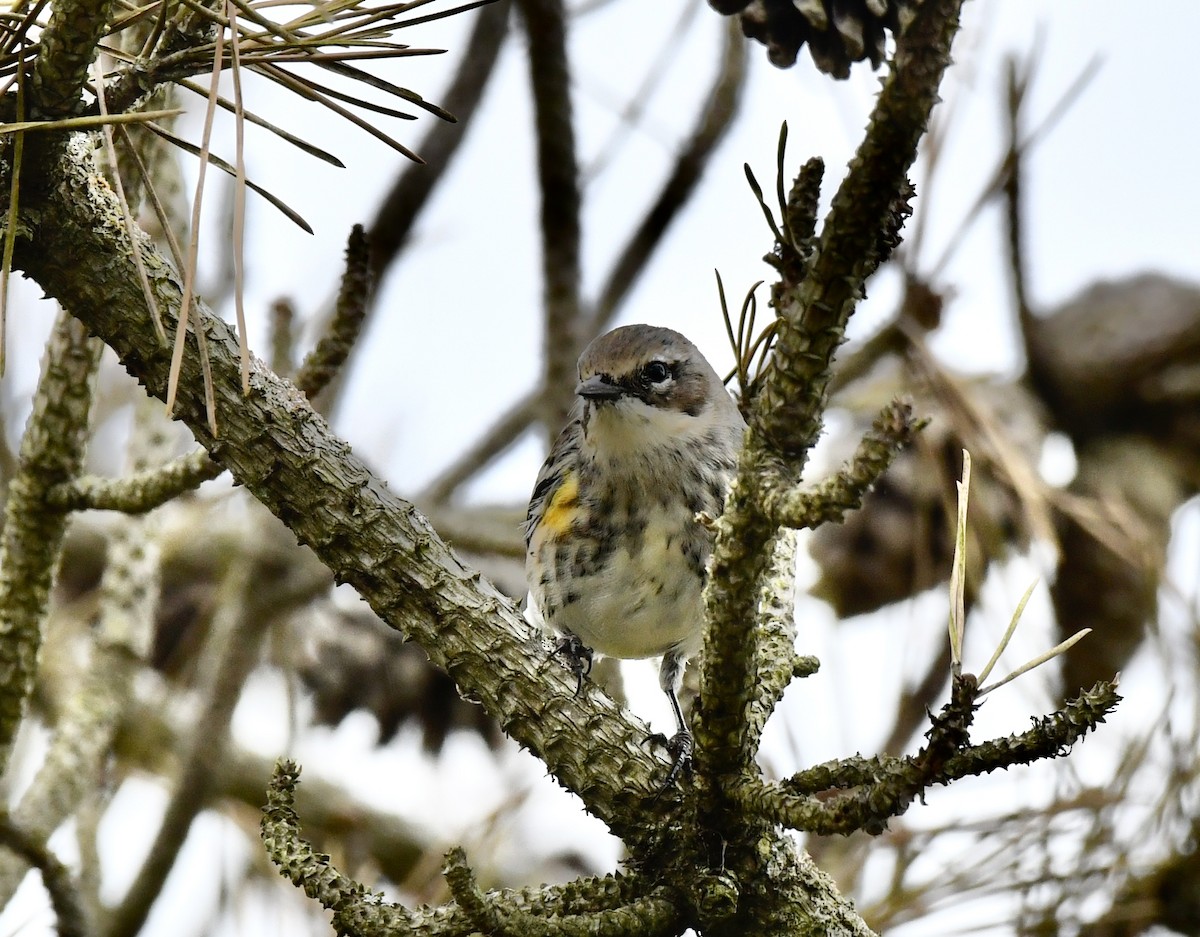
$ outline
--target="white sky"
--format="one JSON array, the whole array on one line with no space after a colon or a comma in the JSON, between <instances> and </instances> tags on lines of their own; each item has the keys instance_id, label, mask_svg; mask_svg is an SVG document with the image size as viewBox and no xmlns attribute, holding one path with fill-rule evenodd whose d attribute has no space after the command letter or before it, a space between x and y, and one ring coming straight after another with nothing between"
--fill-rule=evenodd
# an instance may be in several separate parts
<instances>
[{"instance_id":1,"label":"white sky","mask_svg":"<svg viewBox=\"0 0 1200 937\"><path fill-rule=\"evenodd\" d=\"M1046 49L1028 110L1034 121L1046 114L1094 54L1103 66L1083 98L1030 158L1026 183L1032 296L1047 308L1096 280L1153 268L1200 280L1194 238L1200 188L1186 183L1189 155L1198 152L1188 45L1200 24L1200 7L1184 2L1154 4L1154 15L1134 16L1116 2L1022 2L966 4L966 28L943 97L955 103L956 123L930 208L925 264L941 253L1001 152L1002 57L1027 51L1040 30ZM386 284L385 314L369 336L369 352L357 371L344 432L403 489L426 479L537 377L540 336L534 165L523 59L510 44L483 111L398 271ZM744 161L769 185L780 121L789 122L793 166L813 154L825 158L830 192L863 128L878 79L861 68L844 84L817 75L804 54L796 69L776 71L755 47L746 109L713 162L697 198L672 229L668 243L632 296L622 321L649 321L685 330L716 361L728 361L711 271L719 267L731 297L771 272L760 260L770 238L742 175ZM350 167L343 172L292 154L255 147L250 170L299 207L319 233L305 236L265 206L255 214L255 236L275 249L252 269L251 310L286 292L308 306L327 289L349 225L371 216L375 180L389 177L398 161L381 143L331 123L328 136L310 130L325 121L323 111L312 108L292 124L337 151ZM584 281L593 291L645 202L656 190L713 69L720 40L717 19L703 9L681 44L679 64L627 135L628 145L585 193ZM640 84L680 11L681 3L617 4L581 20L573 44L580 162L590 165L618 124L617 106ZM971 230L941 280L958 294L936 347L959 368L1011 370L1016 362L995 210ZM522 499L541 456L533 446L477 494L494 499ZM400 61L391 74L436 100L437 75L453 64L451 56ZM428 28L428 43L454 47L465 22ZM860 319L877 321L889 309L867 305ZM420 140L414 129L392 126L404 141Z\"/></svg>"}]
</instances>

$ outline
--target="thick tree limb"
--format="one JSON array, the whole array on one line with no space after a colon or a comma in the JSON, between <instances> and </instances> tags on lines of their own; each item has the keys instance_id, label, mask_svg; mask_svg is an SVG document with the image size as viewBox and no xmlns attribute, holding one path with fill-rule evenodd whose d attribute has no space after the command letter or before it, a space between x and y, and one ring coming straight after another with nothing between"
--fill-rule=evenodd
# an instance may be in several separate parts
<instances>
[{"instance_id":1,"label":"thick tree limb","mask_svg":"<svg viewBox=\"0 0 1200 937\"><path fill-rule=\"evenodd\" d=\"M708 623L700 669L701 703L694 721L698 824L726 840L725 867L745 882L758 862L755 844L774 830L772 822L737 803L733 792L760 777L747 738L747 716L762 699L757 675L763 663L765 638L754 629L759 596L778 528L761 510L761 490L788 478L797 482L821 429L833 356L867 278L894 246L911 188L906 177L935 101L957 27L961 0L930 0L920 6L901 38L868 129L814 244L795 242L804 235L805 221L799 217L799 234L793 234L786 207L778 268L782 274L771 295L777 314L776 347L749 416L746 441L724 514L716 523L716 539L704 598ZM748 921L760 925L779 909L766 890L744 890L734 919L711 932L718 936L746 933ZM798 198L797 208L812 201Z\"/></svg>"},{"instance_id":2,"label":"thick tree limb","mask_svg":"<svg viewBox=\"0 0 1200 937\"><path fill-rule=\"evenodd\" d=\"M590 810L611 825L616 834L635 843L646 834L647 806L666 762L652 759L642 745L646 730L593 686L576 698L574 679L548 655L543 639L492 587L450 553L416 508L390 493L328 428L292 386L259 365L252 370L252 393L244 398L239 391L237 339L228 327L202 308L199 321L206 332L221 424L221 438L213 438L205 423L199 361L191 345L185 357L177 409L200 442L332 569L338 579L354 585L381 618L421 644L437 665L447 668L463 690L484 703L510 736L544 756L551 772L567 787L581 793ZM112 345L126 366L158 397L165 394L170 354L157 343L136 279L118 207L107 189L98 187L89 153L80 142L69 147L65 159L54 169L58 184L48 191L33 228L36 247L25 241L18 245L16 262L49 292L67 301L89 328ZM169 328L173 328L181 294L180 280L150 243L139 245Z\"/></svg>"}]
</instances>

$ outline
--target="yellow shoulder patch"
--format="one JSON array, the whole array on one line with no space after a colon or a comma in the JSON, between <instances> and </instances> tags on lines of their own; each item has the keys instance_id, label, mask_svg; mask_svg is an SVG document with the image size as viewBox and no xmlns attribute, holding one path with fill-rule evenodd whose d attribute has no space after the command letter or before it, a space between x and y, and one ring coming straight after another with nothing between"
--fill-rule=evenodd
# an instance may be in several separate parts
<instances>
[{"instance_id":1,"label":"yellow shoulder patch","mask_svg":"<svg viewBox=\"0 0 1200 937\"><path fill-rule=\"evenodd\" d=\"M558 537L568 532L576 518L579 501L577 476L571 471L564 478L551 497L542 516L540 526L551 536Z\"/></svg>"}]
</instances>

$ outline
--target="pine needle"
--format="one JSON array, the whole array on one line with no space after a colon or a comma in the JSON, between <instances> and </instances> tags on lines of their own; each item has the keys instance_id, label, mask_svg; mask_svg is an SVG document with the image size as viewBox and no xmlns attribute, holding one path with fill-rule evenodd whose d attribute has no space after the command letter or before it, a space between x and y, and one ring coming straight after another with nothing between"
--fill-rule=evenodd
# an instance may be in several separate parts
<instances>
[{"instance_id":1,"label":"pine needle","mask_svg":"<svg viewBox=\"0 0 1200 937\"><path fill-rule=\"evenodd\" d=\"M23 162L24 134L18 131L14 134L9 203L2 262L0 262L0 377L4 377L6 366L6 343L8 287L19 222L19 183ZM18 118L25 117L25 91L23 54L18 52L16 109Z\"/></svg>"},{"instance_id":2,"label":"pine needle","mask_svg":"<svg viewBox=\"0 0 1200 937\"><path fill-rule=\"evenodd\" d=\"M239 342L242 388L243 395L248 396L250 392L250 361L246 320L244 305L244 289L246 178L244 155L244 123L240 54L236 7L226 0L226 13L230 20L231 70L234 93L235 119L235 151L236 183L233 208L233 249L234 295Z\"/></svg>"},{"instance_id":3,"label":"pine needle","mask_svg":"<svg viewBox=\"0 0 1200 937\"><path fill-rule=\"evenodd\" d=\"M151 286L142 255L137 245L138 227L129 206L119 168L111 124L103 123L102 129L105 151L111 168L114 191L120 204L134 262L145 300L160 342L165 345L169 342L155 294ZM103 71L99 57L94 64L94 83L101 117L108 117L104 89Z\"/></svg>"},{"instance_id":4,"label":"pine needle","mask_svg":"<svg viewBox=\"0 0 1200 937\"><path fill-rule=\"evenodd\" d=\"M173 414L186 338L188 320L193 298L198 258L199 236L206 170L209 162L209 148L216 105L216 93L222 69L223 30L217 32L211 77L211 91L205 116L197 180L193 204L189 249L184 271L184 286L168 383L166 406L168 416ZM209 428L215 437L218 431L215 410L215 398L205 354L207 350L202 326L195 328L199 353L204 364L204 390Z\"/></svg>"},{"instance_id":5,"label":"pine needle","mask_svg":"<svg viewBox=\"0 0 1200 937\"><path fill-rule=\"evenodd\" d=\"M1011 617L1009 625L989 660L976 679L980 685L987 679L998 660L1008 645L1022 616L1027 603L1038 582L1036 578L1025 591Z\"/></svg>"},{"instance_id":6,"label":"pine needle","mask_svg":"<svg viewBox=\"0 0 1200 937\"><path fill-rule=\"evenodd\" d=\"M142 182L144 193L149 200L177 270L184 270L185 261L168 213L159 196L151 175L127 128L121 126L117 128L122 135L128 153L133 159Z\"/></svg>"},{"instance_id":7,"label":"pine needle","mask_svg":"<svg viewBox=\"0 0 1200 937\"><path fill-rule=\"evenodd\" d=\"M967 520L971 467L970 453L964 448L962 478L956 485L958 494L958 508L954 552L950 588L949 641L950 641L952 674L956 677L962 673L962 656L965 626L965 600L967 533Z\"/></svg>"},{"instance_id":8,"label":"pine needle","mask_svg":"<svg viewBox=\"0 0 1200 937\"><path fill-rule=\"evenodd\" d=\"M236 169L226 161L212 153L208 152L158 125L152 123L146 125L147 129L183 150L200 158L205 162L236 178ZM306 220L280 198L258 184L247 179L246 186L265 199L301 229L310 234L314 232Z\"/></svg>"},{"instance_id":9,"label":"pine needle","mask_svg":"<svg viewBox=\"0 0 1200 937\"><path fill-rule=\"evenodd\" d=\"M52 120L24 121L9 123L0 123L0 134L36 131L51 131L92 130L116 125L145 123L160 119L167 119L185 113L182 108L114 114L108 114L105 108L101 114Z\"/></svg>"},{"instance_id":10,"label":"pine needle","mask_svg":"<svg viewBox=\"0 0 1200 937\"><path fill-rule=\"evenodd\" d=\"M261 72L284 86L317 102L358 126L414 162L423 164L424 160L406 147L395 140L361 117L342 107L328 97L313 90L310 86L277 66L264 64L258 66Z\"/></svg>"},{"instance_id":11,"label":"pine needle","mask_svg":"<svg viewBox=\"0 0 1200 937\"><path fill-rule=\"evenodd\" d=\"M245 120L266 130L308 154L338 168L345 168L345 164L333 154L297 136L243 107L242 113ZM207 96L207 92L192 81L185 79L175 82L181 87L203 96ZM235 105L222 96L218 96L217 101L219 107L232 113L236 112Z\"/></svg>"},{"instance_id":12,"label":"pine needle","mask_svg":"<svg viewBox=\"0 0 1200 937\"><path fill-rule=\"evenodd\" d=\"M979 690L978 698L1008 683L1027 672L1066 652L1084 637L1091 633L1092 629L1086 628L1077 632L1069 638L1018 668L1000 680Z\"/></svg>"}]
</instances>

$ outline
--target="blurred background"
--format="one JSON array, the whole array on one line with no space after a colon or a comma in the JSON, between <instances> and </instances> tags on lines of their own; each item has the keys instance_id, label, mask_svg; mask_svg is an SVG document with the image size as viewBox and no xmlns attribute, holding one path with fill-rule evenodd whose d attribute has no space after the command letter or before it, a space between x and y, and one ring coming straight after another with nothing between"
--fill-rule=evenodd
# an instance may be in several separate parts
<instances>
[{"instance_id":1,"label":"blurred background","mask_svg":"<svg viewBox=\"0 0 1200 937\"><path fill-rule=\"evenodd\" d=\"M932 423L854 517L803 540L797 609L801 649L822 659L821 672L789 690L764 739L763 762L778 777L839 755L916 750L930 709L945 701L947 585L962 448L974 456L967 668L982 668L1028 585L1038 581L1000 673L1087 626L1094 631L1068 654L988 696L974 738L1017 732L1076 692L1120 670L1124 702L1107 726L1061 761L963 781L893 821L887 834L806 842L876 929L891 934L1200 934L1197 676L1200 448L1200 193L1187 166L1198 149L1190 52L1200 7L1170 0L1139 10L1107 1L971 3L914 180L918 194L901 251L872 281L841 354L828 428L811 475L833 469L890 396L906 391ZM148 649L130 668L112 747L50 841L108 913L106 934L327 933L325 919L266 862L257 839L258 809L274 757L286 751L305 767L298 808L307 833L350 874L406 902L441 901L443 852L461 842L484 886L513 886L608 871L620 861L619 844L438 673L326 574L273 518L222 479L135 522L102 511L77 515L70 533L35 701L5 786L13 809L29 794L90 667L114 558L133 539L146 545ZM519 524L566 386L545 387L547 374L570 372L578 347L547 326L529 38L515 9L499 3L403 29L400 40L446 54L367 63L368 69L454 111L458 124L366 116L429 162L419 167L322 107L247 75L247 107L337 155L335 168L252 126L246 131L246 171L308 220L310 235L253 194L248 201L245 298L252 350L287 372L327 324L350 226L362 222L374 236L379 287L361 340L337 383L317 401L338 431L469 560L515 597L524 592ZM848 38L813 55L742 38L742 21L696 1L575 0L568 4L567 70L581 192L575 342L620 323L651 322L686 332L722 372L733 367L714 271L719 271L734 316L755 281L770 281L771 235L745 179L744 162L770 192L781 123L788 123L788 174L813 155L826 161L825 205L860 139L882 76ZM106 358L88 468L113 476L195 445ZM12 284L0 468L10 476L53 312L30 283ZM230 179L210 172L200 236L199 292L232 318ZM38 876L0 866L0 933L48 934L54 924ZM671 725L650 662L630 662L601 675L658 729ZM174 197L188 215L197 162L172 150L179 172ZM175 132L198 139L204 101L192 95ZM213 150L231 159L234 121L219 112ZM760 325L769 319L766 285L757 290Z\"/></svg>"}]
</instances>

